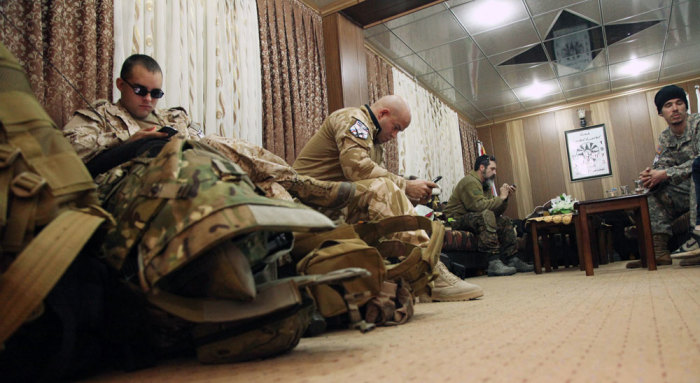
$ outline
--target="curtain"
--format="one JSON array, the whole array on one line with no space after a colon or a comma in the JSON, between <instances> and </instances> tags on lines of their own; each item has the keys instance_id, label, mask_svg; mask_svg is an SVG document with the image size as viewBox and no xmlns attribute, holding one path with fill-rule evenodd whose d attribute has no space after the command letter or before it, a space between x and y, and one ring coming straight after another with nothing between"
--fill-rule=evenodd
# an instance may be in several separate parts
<instances>
[{"instance_id":1,"label":"curtain","mask_svg":"<svg viewBox=\"0 0 700 383\"><path fill-rule=\"evenodd\" d=\"M75 110L87 107L83 97L90 102L100 98L107 98L110 93L112 79L111 75L113 43L113 10L112 1L87 0L46 1L17 0L0 2L0 40L17 58L26 71L34 93L43 107L60 128L69 120ZM77 91L72 88L71 83L76 87ZM50 66L55 66L59 73Z\"/></svg>"},{"instance_id":2,"label":"curtain","mask_svg":"<svg viewBox=\"0 0 700 383\"><path fill-rule=\"evenodd\" d=\"M394 93L393 72L392 66L385 61L379 56L369 49L365 49L367 73L368 78L369 100L370 105L375 102L380 98L386 95L390 95ZM398 149L396 139L383 144L385 156L384 163L387 170L398 175Z\"/></svg>"},{"instance_id":3,"label":"curtain","mask_svg":"<svg viewBox=\"0 0 700 383\"><path fill-rule=\"evenodd\" d=\"M459 120L459 126L462 149L463 166L464 166L465 175L472 169L475 161L478 156L477 147L478 138L477 131L472 124L460 117Z\"/></svg>"},{"instance_id":4,"label":"curtain","mask_svg":"<svg viewBox=\"0 0 700 383\"><path fill-rule=\"evenodd\" d=\"M439 184L441 189L440 200L444 201L448 200L455 185L464 175L464 169L458 117L457 113L447 106L435 96L399 71L393 71L395 93L405 98L411 109L412 120L408 129L398 135L399 173L407 176L414 175L421 179L432 179L438 176L443 177Z\"/></svg>"},{"instance_id":5,"label":"curtain","mask_svg":"<svg viewBox=\"0 0 700 383\"><path fill-rule=\"evenodd\" d=\"M298 0L257 0L259 23L260 27L259 32L262 67L263 91L263 147L285 159L288 163L292 163L305 144L320 126L328 112L322 24L321 16Z\"/></svg>"},{"instance_id":6,"label":"curtain","mask_svg":"<svg viewBox=\"0 0 700 383\"><path fill-rule=\"evenodd\" d=\"M201 123L205 133L240 138L257 145L262 145L262 99L257 14L254 2L246 0L115 0L115 20L114 77L118 77L124 59L135 52L149 55L158 61L163 71L165 96L159 103L159 107L185 107L194 122ZM113 100L119 99L119 91L114 87Z\"/></svg>"}]
</instances>

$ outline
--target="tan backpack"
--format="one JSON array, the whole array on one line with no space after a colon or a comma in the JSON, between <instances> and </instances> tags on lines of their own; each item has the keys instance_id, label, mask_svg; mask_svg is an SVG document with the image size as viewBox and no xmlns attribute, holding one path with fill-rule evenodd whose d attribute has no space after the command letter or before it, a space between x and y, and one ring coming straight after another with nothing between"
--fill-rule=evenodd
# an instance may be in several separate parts
<instances>
[{"instance_id":1,"label":"tan backpack","mask_svg":"<svg viewBox=\"0 0 700 383\"><path fill-rule=\"evenodd\" d=\"M341 284L343 288L320 286L311 289L320 313L328 319L348 312L351 327L366 331L376 325L391 325L405 323L413 314L413 294L420 294L426 290L429 282L435 278L434 269L437 263L445 229L441 224L420 216L399 216L387 218L377 222L368 222L342 226L330 231L311 234L299 234L291 255L298 261L297 270L301 275L326 272L345 267L360 267L370 271L371 276ZM422 248L396 240L389 240L385 237L398 231L425 229L432 236L427 247Z\"/></svg>"}]
</instances>

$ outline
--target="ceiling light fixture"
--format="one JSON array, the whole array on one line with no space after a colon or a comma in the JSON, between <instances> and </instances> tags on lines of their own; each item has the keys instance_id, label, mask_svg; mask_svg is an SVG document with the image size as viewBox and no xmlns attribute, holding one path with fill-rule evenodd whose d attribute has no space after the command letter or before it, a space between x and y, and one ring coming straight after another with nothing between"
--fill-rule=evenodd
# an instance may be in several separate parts
<instances>
[{"instance_id":1,"label":"ceiling light fixture","mask_svg":"<svg viewBox=\"0 0 700 383\"><path fill-rule=\"evenodd\" d=\"M477 0L468 16L469 23L483 28L487 28L499 26L508 23L516 11L511 2L503 0Z\"/></svg>"},{"instance_id":2,"label":"ceiling light fixture","mask_svg":"<svg viewBox=\"0 0 700 383\"><path fill-rule=\"evenodd\" d=\"M545 84L538 81L534 81L531 85L524 87L518 92L523 99L538 99L552 93L554 87L550 84Z\"/></svg>"},{"instance_id":3,"label":"ceiling light fixture","mask_svg":"<svg viewBox=\"0 0 700 383\"><path fill-rule=\"evenodd\" d=\"M624 64L619 67L619 73L624 76L636 76L640 74L650 67L650 63L646 60L634 58L633 59Z\"/></svg>"}]
</instances>

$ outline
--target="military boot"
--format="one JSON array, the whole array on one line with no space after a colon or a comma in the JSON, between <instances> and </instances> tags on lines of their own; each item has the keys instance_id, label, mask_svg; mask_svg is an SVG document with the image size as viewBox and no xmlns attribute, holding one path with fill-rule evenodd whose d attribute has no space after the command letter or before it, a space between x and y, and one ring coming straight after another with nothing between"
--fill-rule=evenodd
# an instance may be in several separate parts
<instances>
[{"instance_id":1,"label":"military boot","mask_svg":"<svg viewBox=\"0 0 700 383\"><path fill-rule=\"evenodd\" d=\"M340 209L347 205L355 193L356 185L351 182L344 182L322 181L308 176L298 175L294 179L290 180L279 181L278 183L284 187L291 195L297 198L304 204L314 207L319 207L335 209Z\"/></svg>"},{"instance_id":2,"label":"military boot","mask_svg":"<svg viewBox=\"0 0 700 383\"><path fill-rule=\"evenodd\" d=\"M439 261L436 267L438 276L433 283L430 298L434 301L464 301L478 298L484 295L482 288L477 285L469 283L452 274L443 263Z\"/></svg>"},{"instance_id":3,"label":"military boot","mask_svg":"<svg viewBox=\"0 0 700 383\"><path fill-rule=\"evenodd\" d=\"M664 265L671 265L672 261L668 247L668 241L671 235L662 233L660 234L653 234L653 249L657 266ZM642 260L637 260L626 263L626 267L630 269L638 268L642 267Z\"/></svg>"},{"instance_id":4,"label":"military boot","mask_svg":"<svg viewBox=\"0 0 700 383\"><path fill-rule=\"evenodd\" d=\"M516 256L512 257L508 263L508 266L515 268L517 272L533 272L534 270L534 266L523 261L519 258L519 257Z\"/></svg>"},{"instance_id":5,"label":"military boot","mask_svg":"<svg viewBox=\"0 0 700 383\"><path fill-rule=\"evenodd\" d=\"M489 265L487 271L488 276L507 276L515 274L517 271L515 267L506 266L500 259L489 261Z\"/></svg>"}]
</instances>

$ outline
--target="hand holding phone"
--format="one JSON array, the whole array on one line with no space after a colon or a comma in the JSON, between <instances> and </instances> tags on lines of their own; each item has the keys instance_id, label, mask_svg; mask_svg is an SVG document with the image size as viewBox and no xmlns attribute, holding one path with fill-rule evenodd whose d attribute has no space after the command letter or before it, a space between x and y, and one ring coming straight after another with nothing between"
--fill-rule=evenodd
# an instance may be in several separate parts
<instances>
[{"instance_id":1,"label":"hand holding phone","mask_svg":"<svg viewBox=\"0 0 700 383\"><path fill-rule=\"evenodd\" d=\"M175 129L169 126L165 126L158 130L158 132L166 133L167 135L167 137L171 137L179 132Z\"/></svg>"}]
</instances>

